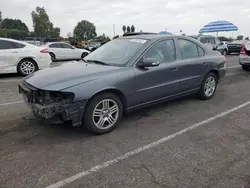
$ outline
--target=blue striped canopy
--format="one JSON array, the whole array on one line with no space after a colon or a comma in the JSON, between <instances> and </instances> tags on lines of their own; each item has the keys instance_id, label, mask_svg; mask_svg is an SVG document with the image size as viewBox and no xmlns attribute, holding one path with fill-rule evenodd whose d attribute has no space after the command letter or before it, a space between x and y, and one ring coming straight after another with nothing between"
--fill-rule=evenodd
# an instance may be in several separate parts
<instances>
[{"instance_id":1,"label":"blue striped canopy","mask_svg":"<svg viewBox=\"0 0 250 188\"><path fill-rule=\"evenodd\" d=\"M162 31L158 34L167 34L171 35L173 34L166 31Z\"/></svg>"},{"instance_id":2,"label":"blue striped canopy","mask_svg":"<svg viewBox=\"0 0 250 188\"><path fill-rule=\"evenodd\" d=\"M238 31L238 27L237 27L233 24L227 21L216 21L212 22L204 26L199 32L200 33L215 32L232 31Z\"/></svg>"}]
</instances>

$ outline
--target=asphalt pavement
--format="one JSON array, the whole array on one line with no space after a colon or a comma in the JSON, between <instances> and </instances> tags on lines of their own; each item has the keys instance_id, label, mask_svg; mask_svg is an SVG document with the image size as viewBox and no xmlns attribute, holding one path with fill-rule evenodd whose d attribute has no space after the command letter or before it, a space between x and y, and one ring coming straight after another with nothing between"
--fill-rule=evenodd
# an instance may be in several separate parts
<instances>
[{"instance_id":1,"label":"asphalt pavement","mask_svg":"<svg viewBox=\"0 0 250 188\"><path fill-rule=\"evenodd\" d=\"M193 96L187 97L138 111L125 116L117 129L107 135L94 136L81 128L72 128L68 125L48 125L36 120L22 101L21 97L18 93L17 86L21 78L15 75L1 76L0 82L0 187L7 188L33 188L48 187L53 188L90 187L111 188L124 187L143 188L150 187L154 188L169 187L191 187L246 188L250 187L250 80L250 73L242 70L237 61L238 56L228 56L227 61L227 77L219 84L217 92L213 99L206 101L200 101Z\"/></svg>"}]
</instances>

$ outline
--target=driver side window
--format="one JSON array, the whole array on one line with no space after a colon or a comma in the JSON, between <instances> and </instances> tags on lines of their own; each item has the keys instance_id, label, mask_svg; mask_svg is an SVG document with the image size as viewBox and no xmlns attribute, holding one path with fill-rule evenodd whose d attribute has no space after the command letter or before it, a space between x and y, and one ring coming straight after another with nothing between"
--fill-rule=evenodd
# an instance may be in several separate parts
<instances>
[{"instance_id":1,"label":"driver side window","mask_svg":"<svg viewBox=\"0 0 250 188\"><path fill-rule=\"evenodd\" d=\"M174 61L176 57L174 41L171 39L172 40L167 40L161 41L151 47L146 53L143 57L143 59L145 59L152 58L157 60L161 62L169 62Z\"/></svg>"}]
</instances>

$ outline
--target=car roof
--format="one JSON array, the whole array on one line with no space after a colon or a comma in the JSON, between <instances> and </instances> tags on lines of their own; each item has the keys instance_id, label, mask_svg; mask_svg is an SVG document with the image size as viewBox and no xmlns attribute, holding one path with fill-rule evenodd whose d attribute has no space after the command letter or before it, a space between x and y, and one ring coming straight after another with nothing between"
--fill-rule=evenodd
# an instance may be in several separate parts
<instances>
[{"instance_id":1,"label":"car roof","mask_svg":"<svg viewBox=\"0 0 250 188\"><path fill-rule=\"evenodd\" d=\"M16 42L24 45L28 45L32 46L33 45L27 42L13 39L9 38L6 38L0 37L0 40L3 40L11 42Z\"/></svg>"}]
</instances>

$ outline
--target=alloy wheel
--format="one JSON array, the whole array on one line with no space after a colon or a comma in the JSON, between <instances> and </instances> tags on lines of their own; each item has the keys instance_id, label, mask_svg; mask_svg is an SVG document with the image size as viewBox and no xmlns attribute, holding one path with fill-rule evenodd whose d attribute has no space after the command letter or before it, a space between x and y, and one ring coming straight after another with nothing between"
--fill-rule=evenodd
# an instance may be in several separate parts
<instances>
[{"instance_id":1,"label":"alloy wheel","mask_svg":"<svg viewBox=\"0 0 250 188\"><path fill-rule=\"evenodd\" d=\"M114 100L110 99L105 99L101 101L95 106L92 117L93 122L96 127L103 130L106 129L108 129L114 125L117 121L119 117L119 109L118 105Z\"/></svg>"},{"instance_id":2,"label":"alloy wheel","mask_svg":"<svg viewBox=\"0 0 250 188\"><path fill-rule=\"evenodd\" d=\"M216 88L216 81L214 77L210 76L211 77L208 77L205 83L204 90L205 94L207 97L211 97L214 93Z\"/></svg>"},{"instance_id":3,"label":"alloy wheel","mask_svg":"<svg viewBox=\"0 0 250 188\"><path fill-rule=\"evenodd\" d=\"M23 74L28 75L34 72L35 72L35 67L34 63L33 63L29 61L24 61L24 63L23 61L20 67L20 68L23 73Z\"/></svg>"}]
</instances>

